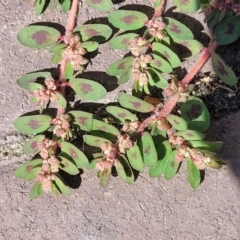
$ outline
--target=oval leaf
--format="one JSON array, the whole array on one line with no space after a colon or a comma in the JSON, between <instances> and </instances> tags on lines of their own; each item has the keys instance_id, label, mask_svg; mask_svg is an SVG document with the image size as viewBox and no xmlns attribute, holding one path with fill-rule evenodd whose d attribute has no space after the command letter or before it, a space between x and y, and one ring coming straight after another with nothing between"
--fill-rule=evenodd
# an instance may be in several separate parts
<instances>
[{"instance_id":1,"label":"oval leaf","mask_svg":"<svg viewBox=\"0 0 240 240\"><path fill-rule=\"evenodd\" d=\"M188 129L188 125L187 121L180 117L175 115L170 114L170 115L167 116L167 120L169 121L173 128L175 128L177 130L186 130Z\"/></svg>"},{"instance_id":2,"label":"oval leaf","mask_svg":"<svg viewBox=\"0 0 240 240\"><path fill-rule=\"evenodd\" d=\"M89 41L81 43L81 47L85 48L87 52L92 52L98 49L99 45L99 43L97 42L92 41Z\"/></svg>"},{"instance_id":3,"label":"oval leaf","mask_svg":"<svg viewBox=\"0 0 240 240\"><path fill-rule=\"evenodd\" d=\"M113 8L113 4L111 0L86 0L87 4L94 9L98 10L99 11L108 11L112 9Z\"/></svg>"},{"instance_id":4,"label":"oval leaf","mask_svg":"<svg viewBox=\"0 0 240 240\"><path fill-rule=\"evenodd\" d=\"M72 162L67 159L63 157L59 157L60 161L59 168L71 175L75 175L79 173L79 171L77 167Z\"/></svg>"},{"instance_id":5,"label":"oval leaf","mask_svg":"<svg viewBox=\"0 0 240 240\"><path fill-rule=\"evenodd\" d=\"M29 194L29 197L32 199L34 199L42 195L43 193L42 183L38 182L36 182L32 188Z\"/></svg>"},{"instance_id":6,"label":"oval leaf","mask_svg":"<svg viewBox=\"0 0 240 240\"><path fill-rule=\"evenodd\" d=\"M125 83L131 78L132 74L132 67L129 68L124 71L123 71L118 80L118 84L123 84Z\"/></svg>"},{"instance_id":7,"label":"oval leaf","mask_svg":"<svg viewBox=\"0 0 240 240\"><path fill-rule=\"evenodd\" d=\"M35 167L28 171L27 172L24 176L23 179L26 181L30 181L35 179L37 175L41 170L42 167L40 165L39 167Z\"/></svg>"},{"instance_id":8,"label":"oval leaf","mask_svg":"<svg viewBox=\"0 0 240 240\"><path fill-rule=\"evenodd\" d=\"M53 180L53 184L55 185L57 189L60 193L65 195L69 195L71 192L70 188L64 183L62 179L59 179L61 178L55 175L55 180Z\"/></svg>"},{"instance_id":9,"label":"oval leaf","mask_svg":"<svg viewBox=\"0 0 240 240\"><path fill-rule=\"evenodd\" d=\"M150 64L152 67L157 69L161 71L161 72L168 73L172 72L172 68L171 66L166 60L159 56L155 54L151 54L153 58L153 59L150 63Z\"/></svg>"},{"instance_id":10,"label":"oval leaf","mask_svg":"<svg viewBox=\"0 0 240 240\"><path fill-rule=\"evenodd\" d=\"M193 130L186 130L184 131L179 131L174 134L176 136L181 136L186 140L200 140L204 139L205 135L200 132Z\"/></svg>"},{"instance_id":11,"label":"oval leaf","mask_svg":"<svg viewBox=\"0 0 240 240\"><path fill-rule=\"evenodd\" d=\"M100 137L98 137L90 135L84 135L83 138L85 143L91 146L96 147L101 147L99 146L103 143L109 143L111 142L107 139Z\"/></svg>"},{"instance_id":12,"label":"oval leaf","mask_svg":"<svg viewBox=\"0 0 240 240\"><path fill-rule=\"evenodd\" d=\"M39 151L40 153L40 150L38 146L38 143L42 141L45 137L44 135L38 135L34 137L25 143L23 147L23 150L22 150L24 154L31 154L36 155Z\"/></svg>"},{"instance_id":13,"label":"oval leaf","mask_svg":"<svg viewBox=\"0 0 240 240\"><path fill-rule=\"evenodd\" d=\"M47 0L37 0L35 4L35 14L38 15L39 15L43 12L46 1Z\"/></svg>"},{"instance_id":14,"label":"oval leaf","mask_svg":"<svg viewBox=\"0 0 240 240\"><path fill-rule=\"evenodd\" d=\"M105 188L105 186L106 188L108 184L111 176L111 169L112 168L106 170L106 171L99 173L101 174L100 177L100 183L101 187Z\"/></svg>"},{"instance_id":15,"label":"oval leaf","mask_svg":"<svg viewBox=\"0 0 240 240\"><path fill-rule=\"evenodd\" d=\"M135 30L143 27L148 19L148 17L143 13L135 11L125 10L117 10L113 12L108 16L108 18L109 22L114 26L120 29L127 30Z\"/></svg>"},{"instance_id":16,"label":"oval leaf","mask_svg":"<svg viewBox=\"0 0 240 240\"><path fill-rule=\"evenodd\" d=\"M127 33L125 34L119 35L115 37L112 38L109 42L110 47L112 47L112 48L121 50L122 49L127 49L129 47L129 43L130 41L140 35L133 33Z\"/></svg>"},{"instance_id":17,"label":"oval leaf","mask_svg":"<svg viewBox=\"0 0 240 240\"><path fill-rule=\"evenodd\" d=\"M153 105L146 102L138 98L128 94L124 93L120 93L118 99L119 103L124 107L131 110L144 113L150 112L155 110L155 107Z\"/></svg>"},{"instance_id":18,"label":"oval leaf","mask_svg":"<svg viewBox=\"0 0 240 240\"><path fill-rule=\"evenodd\" d=\"M93 118L93 114L87 112L81 111L80 111L74 110L76 111L71 111L67 113L69 114L73 117L72 119L73 125L78 127L82 130L87 131L86 122L88 120Z\"/></svg>"},{"instance_id":19,"label":"oval leaf","mask_svg":"<svg viewBox=\"0 0 240 240\"><path fill-rule=\"evenodd\" d=\"M138 120L138 118L133 114L127 110L126 109L114 106L108 106L105 110L117 119L122 123L126 122L130 122L134 120Z\"/></svg>"},{"instance_id":20,"label":"oval leaf","mask_svg":"<svg viewBox=\"0 0 240 240\"><path fill-rule=\"evenodd\" d=\"M188 180L192 188L196 189L200 184L201 180L201 176L200 171L197 167L192 160L188 159L187 160L187 172Z\"/></svg>"},{"instance_id":21,"label":"oval leaf","mask_svg":"<svg viewBox=\"0 0 240 240\"><path fill-rule=\"evenodd\" d=\"M107 93L106 89L100 84L94 81L86 79L80 78L74 78L76 79L71 79L69 82L71 86L76 93L76 95L86 100L90 100L94 101L99 100L105 97Z\"/></svg>"},{"instance_id":22,"label":"oval leaf","mask_svg":"<svg viewBox=\"0 0 240 240\"><path fill-rule=\"evenodd\" d=\"M61 8L63 12L67 12L70 8L71 6L71 2L73 1L69 0L62 0L60 1L59 1L61 5Z\"/></svg>"},{"instance_id":23,"label":"oval leaf","mask_svg":"<svg viewBox=\"0 0 240 240\"><path fill-rule=\"evenodd\" d=\"M147 74L149 83L151 86L155 86L159 88L164 89L168 86L168 81L163 77L161 73L159 73L156 69L152 68L148 67L150 68L147 68L147 72L146 72Z\"/></svg>"},{"instance_id":24,"label":"oval leaf","mask_svg":"<svg viewBox=\"0 0 240 240\"><path fill-rule=\"evenodd\" d=\"M20 117L14 121L13 126L19 131L23 133L30 134L36 134L42 132L43 132L48 129L51 123L51 117L46 115L34 115L32 116L26 116Z\"/></svg>"},{"instance_id":25,"label":"oval leaf","mask_svg":"<svg viewBox=\"0 0 240 240\"><path fill-rule=\"evenodd\" d=\"M177 172L180 164L181 163L177 162L175 158L177 153L177 150L174 150L169 156L167 160L167 162L165 168L164 175L165 179L169 180L173 178Z\"/></svg>"},{"instance_id":26,"label":"oval leaf","mask_svg":"<svg viewBox=\"0 0 240 240\"><path fill-rule=\"evenodd\" d=\"M216 142L200 141L190 141L191 146L194 148L195 148L211 151L217 151L221 149L223 144L222 142Z\"/></svg>"},{"instance_id":27,"label":"oval leaf","mask_svg":"<svg viewBox=\"0 0 240 240\"><path fill-rule=\"evenodd\" d=\"M49 47L58 42L58 40L61 35L61 33L57 30L53 28L44 26L35 25L33 26L28 26L20 30L20 31L17 35L19 42L25 46L26 46L39 49Z\"/></svg>"},{"instance_id":28,"label":"oval leaf","mask_svg":"<svg viewBox=\"0 0 240 240\"><path fill-rule=\"evenodd\" d=\"M182 11L185 12L194 12L198 10L201 6L200 2L198 1L200 0L174 0L175 5Z\"/></svg>"},{"instance_id":29,"label":"oval leaf","mask_svg":"<svg viewBox=\"0 0 240 240\"><path fill-rule=\"evenodd\" d=\"M116 170L119 177L125 182L129 184L132 184L134 181L134 176L131 168L126 158L122 156L119 156L118 158L118 162L116 166Z\"/></svg>"},{"instance_id":30,"label":"oval leaf","mask_svg":"<svg viewBox=\"0 0 240 240\"><path fill-rule=\"evenodd\" d=\"M142 171L144 167L143 159L142 158L141 153L138 146L136 145L131 148L127 150L127 156L131 166L133 166L131 167L138 171Z\"/></svg>"}]
</instances>

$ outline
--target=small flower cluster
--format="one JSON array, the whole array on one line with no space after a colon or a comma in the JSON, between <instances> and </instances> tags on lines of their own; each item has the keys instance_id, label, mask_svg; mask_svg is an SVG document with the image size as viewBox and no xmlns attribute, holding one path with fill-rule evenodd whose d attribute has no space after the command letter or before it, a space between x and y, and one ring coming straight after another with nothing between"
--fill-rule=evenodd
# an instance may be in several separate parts
<instances>
[{"instance_id":1,"label":"small flower cluster","mask_svg":"<svg viewBox=\"0 0 240 240\"><path fill-rule=\"evenodd\" d=\"M53 132L57 137L69 139L72 135L72 133L70 128L70 124L71 118L70 116L66 114L56 118L52 119L52 124L56 126L54 126Z\"/></svg>"},{"instance_id":2,"label":"small flower cluster","mask_svg":"<svg viewBox=\"0 0 240 240\"><path fill-rule=\"evenodd\" d=\"M148 32L151 37L155 37L161 40L165 37L165 35L163 31L166 27L166 25L163 21L162 17L158 17L153 19L147 22L146 27L148 28Z\"/></svg>"},{"instance_id":3,"label":"small flower cluster","mask_svg":"<svg viewBox=\"0 0 240 240\"><path fill-rule=\"evenodd\" d=\"M36 178L38 182L42 183L43 191L46 192L51 192L52 190L52 180L55 180L55 175L53 175L59 171L59 166L60 162L55 156L58 144L58 143L59 142L48 139L43 139L42 141L38 143L38 148L40 149L40 153L39 153L43 160L42 168L41 169Z\"/></svg>"},{"instance_id":4,"label":"small flower cluster","mask_svg":"<svg viewBox=\"0 0 240 240\"><path fill-rule=\"evenodd\" d=\"M88 62L88 60L82 56L86 54L86 50L82 47L81 46L80 38L79 35L65 35L63 39L66 44L68 45L64 53L63 57L66 61L70 61L70 62L72 66L75 71L80 71L82 72L84 68L83 69L83 65L86 65Z\"/></svg>"},{"instance_id":5,"label":"small flower cluster","mask_svg":"<svg viewBox=\"0 0 240 240\"><path fill-rule=\"evenodd\" d=\"M133 121L124 123L123 128L122 126L122 131L125 132L131 132L129 133L135 132L137 131L140 125L140 122L135 120Z\"/></svg>"},{"instance_id":6,"label":"small flower cluster","mask_svg":"<svg viewBox=\"0 0 240 240\"><path fill-rule=\"evenodd\" d=\"M38 105L43 106L50 101L56 102L58 98L56 94L56 91L58 87L55 81L51 78L46 78L45 81L46 89L44 86L37 90L33 91L33 97L36 98L37 104Z\"/></svg>"}]
</instances>

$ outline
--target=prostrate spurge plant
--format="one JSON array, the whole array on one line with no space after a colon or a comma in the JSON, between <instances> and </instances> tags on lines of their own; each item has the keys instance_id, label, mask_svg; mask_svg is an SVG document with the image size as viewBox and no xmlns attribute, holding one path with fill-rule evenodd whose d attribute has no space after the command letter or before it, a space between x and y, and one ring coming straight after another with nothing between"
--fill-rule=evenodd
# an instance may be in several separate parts
<instances>
[{"instance_id":1,"label":"prostrate spurge plant","mask_svg":"<svg viewBox=\"0 0 240 240\"><path fill-rule=\"evenodd\" d=\"M36 49L48 48L52 55L51 63L58 64L58 76L53 76L50 72L42 71L25 74L17 80L18 86L31 91L33 100L39 108L39 114L22 116L14 121L15 128L23 133L36 135L23 146L23 153L33 155L32 160L19 167L16 171L16 176L28 180L35 180L35 184L30 192L30 197L35 198L46 192L69 194L70 190L62 176L62 171L72 175L78 174L80 169L89 170L96 169L102 187L108 184L110 176L115 172L125 182L130 184L135 181L133 171L142 171L146 165L149 169L149 175L154 178L163 174L166 179L172 179L177 172L182 162L186 162L188 181L193 188L197 188L201 181L201 172L207 166L219 169L224 162L217 157L215 151L221 148L221 143L204 141L204 133L210 125L210 119L208 111L201 99L190 96L192 88L190 83L197 72L207 60L211 56L215 72L224 82L230 85L236 84L237 79L234 73L214 51L218 44L227 44L238 39L240 35L239 14L240 5L230 1L206 1L201 0L184 1L174 0L175 5L183 11L188 12L197 11L201 7L206 16L206 22L213 32L213 38L209 48L205 48L194 37L190 29L175 19L162 16L165 1L157 0L153 2L154 14L150 20L143 12L124 10L117 10L110 13L108 20L115 27L120 28L120 33L110 39L113 30L108 26L103 24L85 24L74 28L76 15L78 8L78 0L64 0L60 1L51 0L48 4L53 9L59 2L63 11L70 9L70 16L65 35L61 36L60 32L52 27L42 26L38 24L27 26L18 33L18 40L24 45ZM133 84L132 95L120 93L118 97L119 105L106 106L106 110L109 115L108 121L95 118L92 113L78 110L69 110L65 88L71 88L77 96L84 100L96 101L106 97L107 91L100 83L80 77L89 62L85 54L98 50L99 44L107 41L111 48L129 50L129 54L109 66L107 73L113 76L118 76L118 83L123 84L132 78ZM191 56L195 56L201 52L202 55L194 68L180 81L173 73L175 68L180 66L182 61ZM90 7L103 11L109 11L114 6L110 0L104 0L100 1L86 0ZM86 157L85 153L73 144L72 138L76 135L90 147L94 147L90 158ZM163 102L147 96L143 101L143 96L151 93L152 86L161 89ZM35 4L35 13L40 15L47 6L47 1L37 0ZM46 109L51 101L58 105L55 117L48 115ZM146 29L141 36L136 30L141 30ZM185 51L177 51L180 45Z\"/></svg>"}]
</instances>

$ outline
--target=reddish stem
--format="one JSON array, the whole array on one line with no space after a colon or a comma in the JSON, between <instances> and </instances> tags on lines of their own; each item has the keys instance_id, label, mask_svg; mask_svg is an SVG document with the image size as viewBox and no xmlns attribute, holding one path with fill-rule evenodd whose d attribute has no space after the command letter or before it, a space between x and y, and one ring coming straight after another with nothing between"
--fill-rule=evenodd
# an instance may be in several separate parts
<instances>
[{"instance_id":1,"label":"reddish stem","mask_svg":"<svg viewBox=\"0 0 240 240\"><path fill-rule=\"evenodd\" d=\"M162 16L163 13L166 0L161 0L161 4L155 9L155 11L154 15L152 19L154 19L154 18Z\"/></svg>"}]
</instances>

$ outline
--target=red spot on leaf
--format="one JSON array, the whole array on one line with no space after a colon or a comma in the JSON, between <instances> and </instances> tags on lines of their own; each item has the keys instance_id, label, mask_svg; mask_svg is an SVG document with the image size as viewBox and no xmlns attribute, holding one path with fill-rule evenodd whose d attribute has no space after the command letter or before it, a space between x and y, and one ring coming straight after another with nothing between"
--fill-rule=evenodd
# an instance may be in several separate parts
<instances>
[{"instance_id":1,"label":"red spot on leaf","mask_svg":"<svg viewBox=\"0 0 240 240\"><path fill-rule=\"evenodd\" d=\"M46 42L47 42L49 35L49 33L47 31L41 30L37 32L32 35L32 39L36 41L36 43L40 45L45 43Z\"/></svg>"},{"instance_id":2,"label":"red spot on leaf","mask_svg":"<svg viewBox=\"0 0 240 240\"><path fill-rule=\"evenodd\" d=\"M187 5L189 2L189 0L180 0L180 3L183 5Z\"/></svg>"},{"instance_id":3,"label":"red spot on leaf","mask_svg":"<svg viewBox=\"0 0 240 240\"><path fill-rule=\"evenodd\" d=\"M137 158L137 153L135 152L134 151L131 155L132 158L136 160Z\"/></svg>"},{"instance_id":4,"label":"red spot on leaf","mask_svg":"<svg viewBox=\"0 0 240 240\"><path fill-rule=\"evenodd\" d=\"M176 162L174 161L172 161L170 165L171 165L172 169L174 167Z\"/></svg>"},{"instance_id":5,"label":"red spot on leaf","mask_svg":"<svg viewBox=\"0 0 240 240\"><path fill-rule=\"evenodd\" d=\"M130 102L134 108L139 109L141 107L141 103L137 102Z\"/></svg>"},{"instance_id":6,"label":"red spot on leaf","mask_svg":"<svg viewBox=\"0 0 240 240\"><path fill-rule=\"evenodd\" d=\"M81 91L85 94L89 94L88 93L93 91L92 86L89 84L84 83L80 83L80 87Z\"/></svg>"},{"instance_id":7,"label":"red spot on leaf","mask_svg":"<svg viewBox=\"0 0 240 240\"><path fill-rule=\"evenodd\" d=\"M124 46L125 45L129 44L129 39L125 38L124 39L123 38L121 42Z\"/></svg>"},{"instance_id":8,"label":"red spot on leaf","mask_svg":"<svg viewBox=\"0 0 240 240\"><path fill-rule=\"evenodd\" d=\"M177 125L180 123L176 120L174 120L174 123Z\"/></svg>"},{"instance_id":9,"label":"red spot on leaf","mask_svg":"<svg viewBox=\"0 0 240 240\"><path fill-rule=\"evenodd\" d=\"M38 144L37 141L36 141L32 142L32 143L30 147L33 149L37 148Z\"/></svg>"},{"instance_id":10,"label":"red spot on leaf","mask_svg":"<svg viewBox=\"0 0 240 240\"><path fill-rule=\"evenodd\" d=\"M186 115L189 117L190 121L191 119L195 119L199 117L202 111L201 105L195 104L194 104L186 111Z\"/></svg>"},{"instance_id":11,"label":"red spot on leaf","mask_svg":"<svg viewBox=\"0 0 240 240\"><path fill-rule=\"evenodd\" d=\"M192 133L188 132L186 132L186 135L189 137L193 137L194 135Z\"/></svg>"},{"instance_id":12,"label":"red spot on leaf","mask_svg":"<svg viewBox=\"0 0 240 240\"><path fill-rule=\"evenodd\" d=\"M134 21L138 20L138 18L134 15L130 15L126 16L120 19L120 20L126 24L126 25L130 25L134 23Z\"/></svg>"},{"instance_id":13,"label":"red spot on leaf","mask_svg":"<svg viewBox=\"0 0 240 240\"><path fill-rule=\"evenodd\" d=\"M163 55L166 59L170 59L170 55L165 51L163 54Z\"/></svg>"},{"instance_id":14,"label":"red spot on leaf","mask_svg":"<svg viewBox=\"0 0 240 240\"><path fill-rule=\"evenodd\" d=\"M234 32L235 25L231 23L228 23L226 27L229 28L225 31L225 35L226 34L232 35Z\"/></svg>"},{"instance_id":15,"label":"red spot on leaf","mask_svg":"<svg viewBox=\"0 0 240 240\"><path fill-rule=\"evenodd\" d=\"M69 166L67 162L62 162L62 164L66 167L68 167Z\"/></svg>"},{"instance_id":16,"label":"red spot on leaf","mask_svg":"<svg viewBox=\"0 0 240 240\"><path fill-rule=\"evenodd\" d=\"M81 124L84 125L85 123L88 119L87 117L78 117L77 121Z\"/></svg>"},{"instance_id":17,"label":"red spot on leaf","mask_svg":"<svg viewBox=\"0 0 240 240\"><path fill-rule=\"evenodd\" d=\"M102 0L92 0L90 1L94 4L98 4L102 3Z\"/></svg>"},{"instance_id":18,"label":"red spot on leaf","mask_svg":"<svg viewBox=\"0 0 240 240\"><path fill-rule=\"evenodd\" d=\"M40 125L38 121L32 119L32 120L29 121L27 125L31 128L34 129L36 129L40 127Z\"/></svg>"},{"instance_id":19,"label":"red spot on leaf","mask_svg":"<svg viewBox=\"0 0 240 240\"><path fill-rule=\"evenodd\" d=\"M162 62L159 60L155 60L155 64L159 67L163 66L162 65Z\"/></svg>"},{"instance_id":20,"label":"red spot on leaf","mask_svg":"<svg viewBox=\"0 0 240 240\"><path fill-rule=\"evenodd\" d=\"M151 147L152 146L148 145L145 150L144 153L148 155L150 154Z\"/></svg>"},{"instance_id":21,"label":"red spot on leaf","mask_svg":"<svg viewBox=\"0 0 240 240\"><path fill-rule=\"evenodd\" d=\"M124 62L120 64L119 64L117 68L119 70L125 69L125 63Z\"/></svg>"},{"instance_id":22,"label":"red spot on leaf","mask_svg":"<svg viewBox=\"0 0 240 240\"><path fill-rule=\"evenodd\" d=\"M223 75L228 75L226 71L222 62L220 61L218 61L217 66L217 68L220 74Z\"/></svg>"},{"instance_id":23,"label":"red spot on leaf","mask_svg":"<svg viewBox=\"0 0 240 240\"><path fill-rule=\"evenodd\" d=\"M91 29L89 28L85 30L86 35L90 38L91 38L100 34L100 32L99 32L94 29Z\"/></svg>"},{"instance_id":24,"label":"red spot on leaf","mask_svg":"<svg viewBox=\"0 0 240 240\"><path fill-rule=\"evenodd\" d=\"M104 126L99 127L97 129L101 131L106 131L108 129Z\"/></svg>"},{"instance_id":25,"label":"red spot on leaf","mask_svg":"<svg viewBox=\"0 0 240 240\"><path fill-rule=\"evenodd\" d=\"M127 115L128 114L121 112L123 113L118 113L117 116L121 118L125 118Z\"/></svg>"},{"instance_id":26,"label":"red spot on leaf","mask_svg":"<svg viewBox=\"0 0 240 240\"><path fill-rule=\"evenodd\" d=\"M72 149L71 148L70 153L71 158L76 159L77 157L77 153Z\"/></svg>"},{"instance_id":27,"label":"red spot on leaf","mask_svg":"<svg viewBox=\"0 0 240 240\"><path fill-rule=\"evenodd\" d=\"M27 165L26 172L30 172L34 167L31 165L29 165L28 167Z\"/></svg>"},{"instance_id":28,"label":"red spot on leaf","mask_svg":"<svg viewBox=\"0 0 240 240\"><path fill-rule=\"evenodd\" d=\"M182 33L178 26L176 24L172 23L170 25L170 29L173 33L174 32L178 34Z\"/></svg>"}]
</instances>

